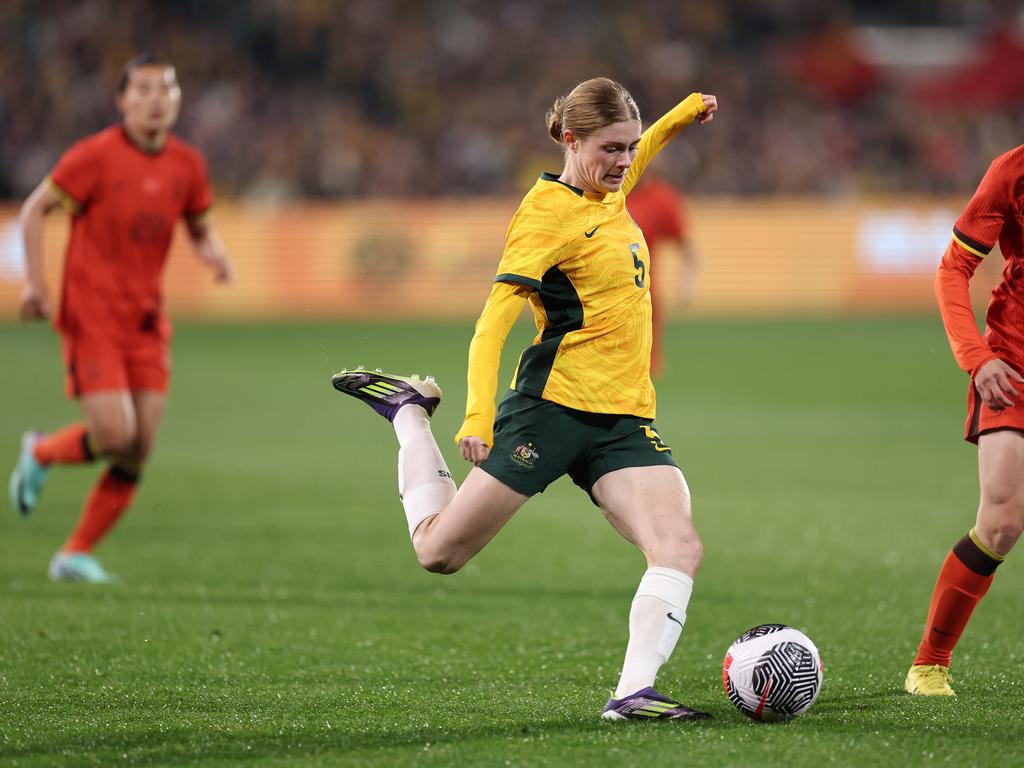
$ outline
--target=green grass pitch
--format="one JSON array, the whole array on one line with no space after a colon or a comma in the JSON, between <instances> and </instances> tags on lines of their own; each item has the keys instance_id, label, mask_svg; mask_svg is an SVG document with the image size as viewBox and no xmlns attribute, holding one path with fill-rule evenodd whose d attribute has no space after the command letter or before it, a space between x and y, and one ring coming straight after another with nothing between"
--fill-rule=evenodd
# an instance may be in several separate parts
<instances>
[{"instance_id":1,"label":"green grass pitch","mask_svg":"<svg viewBox=\"0 0 1024 768\"><path fill-rule=\"evenodd\" d=\"M355 364L436 375L447 393L433 426L457 480L467 473L451 439L461 420L470 324L179 326L175 347L175 373L166 421L135 507L98 553L122 581L110 588L49 584L46 563L74 520L95 469L57 468L34 518L0 515L0 765L433 766L1003 765L1019 751L1024 600L1018 563L1004 565L957 651L955 700L919 700L901 693L940 561L972 523L977 501L976 451L960 440L966 378L956 369L937 318L851 320L687 321L667 328L668 368L659 383L659 429L687 474L706 551L681 641L659 678L659 688L715 715L707 724L607 723L597 718L622 663L628 607L644 562L566 478L530 502L485 551L456 576L422 573L411 551L396 490L396 442L389 427L367 408L332 391L330 373ZM808 633L823 653L826 680L819 701L805 717L780 726L752 723L735 711L720 687L724 649L739 632L764 621L789 623ZM23 428L56 428L77 413L63 397L57 340L46 327L0 326L0 465L11 466ZM530 335L523 325L508 340L506 372Z\"/></svg>"}]
</instances>

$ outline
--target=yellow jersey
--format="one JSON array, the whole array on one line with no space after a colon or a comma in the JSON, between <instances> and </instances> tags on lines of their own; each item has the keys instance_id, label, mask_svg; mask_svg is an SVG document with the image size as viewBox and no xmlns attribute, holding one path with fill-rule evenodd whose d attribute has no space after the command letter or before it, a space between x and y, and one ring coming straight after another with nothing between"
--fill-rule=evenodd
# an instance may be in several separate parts
<instances>
[{"instance_id":1,"label":"yellow jersey","mask_svg":"<svg viewBox=\"0 0 1024 768\"><path fill-rule=\"evenodd\" d=\"M523 199L510 223L495 283L514 287L520 297L526 290L538 331L533 344L522 353L510 386L517 391L581 411L655 418L656 396L650 377L652 330L648 249L641 231L627 212L625 198L651 160L679 130L705 111L702 95L695 92L643 132L621 190L609 193L589 193L561 182L556 175L544 173ZM492 444L494 380L501 345L521 300L496 286L481 317L470 351L469 392L466 420L456 439L475 434Z\"/></svg>"}]
</instances>

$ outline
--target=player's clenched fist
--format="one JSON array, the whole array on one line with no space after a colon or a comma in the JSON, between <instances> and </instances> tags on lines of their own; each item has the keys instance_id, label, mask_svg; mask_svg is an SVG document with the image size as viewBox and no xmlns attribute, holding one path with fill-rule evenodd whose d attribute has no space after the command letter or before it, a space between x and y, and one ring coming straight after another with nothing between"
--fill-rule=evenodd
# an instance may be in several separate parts
<instances>
[{"instance_id":1,"label":"player's clenched fist","mask_svg":"<svg viewBox=\"0 0 1024 768\"><path fill-rule=\"evenodd\" d=\"M468 436L461 439L459 445L463 458L476 464L480 463L487 459L490 449L481 438L473 436Z\"/></svg>"},{"instance_id":2,"label":"player's clenched fist","mask_svg":"<svg viewBox=\"0 0 1024 768\"><path fill-rule=\"evenodd\" d=\"M45 290L41 290L28 285L22 293L19 315L21 319L27 321L48 319L50 315L49 300Z\"/></svg>"}]
</instances>

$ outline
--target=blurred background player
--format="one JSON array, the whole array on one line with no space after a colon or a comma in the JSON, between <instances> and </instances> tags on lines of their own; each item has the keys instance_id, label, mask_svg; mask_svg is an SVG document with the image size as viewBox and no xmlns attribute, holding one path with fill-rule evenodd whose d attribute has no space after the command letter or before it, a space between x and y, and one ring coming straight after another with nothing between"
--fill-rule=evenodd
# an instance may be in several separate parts
<instances>
[{"instance_id":1,"label":"blurred background player","mask_svg":"<svg viewBox=\"0 0 1024 768\"><path fill-rule=\"evenodd\" d=\"M656 673L670 656L682 631L702 548L692 517L689 491L680 468L654 427L655 393L650 378L651 300L645 241L627 214L624 201L653 157L686 125L711 121L718 107L714 96L693 93L641 134L640 113L632 97L620 84L606 78L592 78L556 100L547 117L549 134L563 151L564 167L560 175L544 173L524 198L510 224L498 273L470 344L466 417L456 439L463 457L476 465L458 490L432 435L429 420L442 395L435 383L359 370L334 375L335 388L362 400L394 424L399 441L399 490L417 558L426 570L454 573L478 553L529 498L566 473L592 498L618 532L642 551L648 563L629 612L629 641L618 685L601 716L608 720L649 719L695 720L710 717L656 691ZM537 322L538 336L521 357L512 386L495 413L494 403L501 352L509 331L528 299Z\"/></svg>"},{"instance_id":2,"label":"blurred background player","mask_svg":"<svg viewBox=\"0 0 1024 768\"><path fill-rule=\"evenodd\" d=\"M169 379L170 325L162 306L160 280L176 222L184 217L198 257L210 267L217 282L229 282L232 270L220 239L205 217L213 201L205 161L198 150L168 133L178 118L181 94L174 67L163 57L149 53L134 58L124 67L115 101L123 121L76 143L24 203L21 213L27 278L20 309L22 319L45 319L51 315L51 301L43 270L43 218L61 204L72 216L61 299L56 319L66 368L67 396L77 399L84 419L47 434L27 432L9 485L12 504L25 516L36 508L49 468L55 464L83 464L103 457L109 464L88 496L76 527L49 564L50 579L103 582L111 578L91 552L132 502L143 466L153 446L164 409Z\"/></svg>"},{"instance_id":3,"label":"blurred background player","mask_svg":"<svg viewBox=\"0 0 1024 768\"><path fill-rule=\"evenodd\" d=\"M1024 234L1020 217L1024 204L1024 145L995 158L953 230L953 237L941 261L936 278L936 292L945 328L957 363L971 375L965 439L978 445L980 500L975 526L955 544L942 565L933 593L921 643L904 685L908 693L953 696L949 669L952 653L973 611L991 585L995 571L1009 553L1024 528L1024 393L1024 283ZM969 294L969 281L982 261L998 242L1005 262L1001 283L994 288L987 312L985 335L979 333Z\"/></svg>"},{"instance_id":4,"label":"blurred background player","mask_svg":"<svg viewBox=\"0 0 1024 768\"><path fill-rule=\"evenodd\" d=\"M656 263L662 269L660 261L672 253L680 258L679 271L672 284L673 294L668 296L664 289L652 294L652 331L651 376L659 376L663 365L662 346L664 311L659 309L663 301L689 300L693 295L698 265L698 255L690 237L685 199L677 189L657 173L649 169L635 189L631 191L627 199L627 208L630 215L643 232L650 258L649 268L654 271ZM660 280L668 271L659 271Z\"/></svg>"}]
</instances>

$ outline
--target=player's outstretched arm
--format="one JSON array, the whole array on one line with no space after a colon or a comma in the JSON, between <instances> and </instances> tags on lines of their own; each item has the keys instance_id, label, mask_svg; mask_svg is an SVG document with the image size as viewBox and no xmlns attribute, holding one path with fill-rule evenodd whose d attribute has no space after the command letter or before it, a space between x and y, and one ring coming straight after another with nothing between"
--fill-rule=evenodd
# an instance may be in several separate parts
<instances>
[{"instance_id":1,"label":"player's outstretched arm","mask_svg":"<svg viewBox=\"0 0 1024 768\"><path fill-rule=\"evenodd\" d=\"M710 94L692 93L644 131L639 142L637 154L627 174L623 187L624 194L628 194L637 183L644 170L663 147L677 135L680 130L696 120L701 125L711 122L718 110L717 97Z\"/></svg>"},{"instance_id":2,"label":"player's outstretched arm","mask_svg":"<svg viewBox=\"0 0 1024 768\"><path fill-rule=\"evenodd\" d=\"M49 294L45 278L43 224L44 217L62 203L47 177L32 193L21 208L19 217L23 235L26 275L26 285L21 296L20 315L23 320L46 319L50 314Z\"/></svg>"},{"instance_id":3,"label":"player's outstretched arm","mask_svg":"<svg viewBox=\"0 0 1024 768\"><path fill-rule=\"evenodd\" d=\"M196 254L202 262L210 268L216 282L228 284L233 280L233 265L227 256L223 242L214 227L206 219L188 220L189 233L192 239Z\"/></svg>"}]
</instances>

